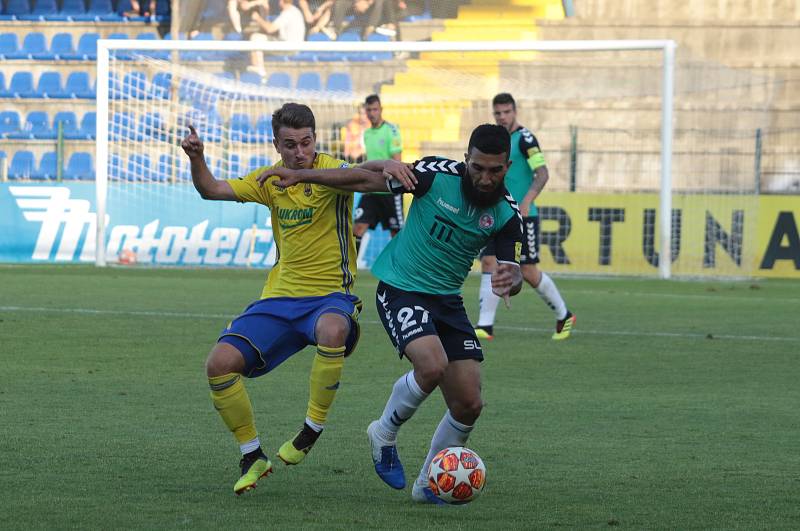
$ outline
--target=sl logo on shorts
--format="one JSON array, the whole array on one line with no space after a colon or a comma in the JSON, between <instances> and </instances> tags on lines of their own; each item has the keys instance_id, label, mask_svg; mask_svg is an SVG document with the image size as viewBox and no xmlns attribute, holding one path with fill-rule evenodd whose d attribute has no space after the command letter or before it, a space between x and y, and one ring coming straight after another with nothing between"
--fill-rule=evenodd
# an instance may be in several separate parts
<instances>
[{"instance_id":1,"label":"sl logo on shorts","mask_svg":"<svg viewBox=\"0 0 800 531\"><path fill-rule=\"evenodd\" d=\"M491 228L494 224L494 219L492 215L488 213L484 213L479 219L479 227L483 229L487 229Z\"/></svg>"}]
</instances>

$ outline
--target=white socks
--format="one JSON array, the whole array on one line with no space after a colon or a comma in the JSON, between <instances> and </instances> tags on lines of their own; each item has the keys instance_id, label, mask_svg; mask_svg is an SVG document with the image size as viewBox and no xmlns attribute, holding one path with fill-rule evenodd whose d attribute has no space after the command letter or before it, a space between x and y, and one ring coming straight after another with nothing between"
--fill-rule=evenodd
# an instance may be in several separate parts
<instances>
[{"instance_id":1,"label":"white socks","mask_svg":"<svg viewBox=\"0 0 800 531\"><path fill-rule=\"evenodd\" d=\"M401 426L412 416L429 394L424 392L419 386L415 379L413 370L402 376L396 381L379 422L383 436L390 442L394 441Z\"/></svg>"},{"instance_id":2,"label":"white socks","mask_svg":"<svg viewBox=\"0 0 800 531\"><path fill-rule=\"evenodd\" d=\"M494 322L497 308L500 298L492 292L491 281L491 273L482 273L481 278L481 282L479 296L479 304L480 312L477 326L492 326Z\"/></svg>"},{"instance_id":3,"label":"white socks","mask_svg":"<svg viewBox=\"0 0 800 531\"><path fill-rule=\"evenodd\" d=\"M428 469L432 460L438 452L445 448L452 446L463 446L465 445L474 426L468 426L457 421L452 417L450 411L447 410L433 435L430 448L428 454L417 479L417 483L427 485L427 477Z\"/></svg>"},{"instance_id":4,"label":"white socks","mask_svg":"<svg viewBox=\"0 0 800 531\"><path fill-rule=\"evenodd\" d=\"M253 451L254 451L260 447L260 441L258 437L246 442L239 445L242 455L244 455Z\"/></svg>"},{"instance_id":5,"label":"white socks","mask_svg":"<svg viewBox=\"0 0 800 531\"><path fill-rule=\"evenodd\" d=\"M539 284L535 289L542 299L555 313L557 319L561 320L565 318L567 314L567 310L566 305L555 284L552 280L546 273L542 272Z\"/></svg>"}]
</instances>

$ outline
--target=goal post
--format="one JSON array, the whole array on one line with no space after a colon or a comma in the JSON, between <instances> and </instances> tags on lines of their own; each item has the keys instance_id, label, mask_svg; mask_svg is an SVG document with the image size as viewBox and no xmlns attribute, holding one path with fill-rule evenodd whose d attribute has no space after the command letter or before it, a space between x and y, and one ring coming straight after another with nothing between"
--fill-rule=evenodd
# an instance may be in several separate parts
<instances>
[{"instance_id":1,"label":"goal post","mask_svg":"<svg viewBox=\"0 0 800 531\"><path fill-rule=\"evenodd\" d=\"M179 123L173 123L169 134L156 134L149 129L154 124L141 122L142 116L128 118L119 110L142 103L142 110L160 112L168 120L176 120L190 112L171 103L179 90L191 91L194 82L208 101L229 103L235 114L269 114L283 101L308 102L316 114L319 107L338 124L356 112L364 94L354 91L348 95L321 90L299 91L289 88L252 87L233 79L189 71L203 63L181 62L177 65L168 60L175 55L208 52L220 55L264 52L274 54L342 54L372 54L376 57L392 57L395 70L413 81L414 77L428 75L425 70L414 72L408 63L431 57L458 56L467 75L472 67L480 68L481 62L471 65L471 58L479 57L491 64L497 63L496 57L532 59L549 53L616 52L620 53L642 51L660 53L660 117L658 207L656 235L658 239L657 276L670 279L672 244L672 166L674 77L676 42L669 40L632 40L449 42L430 41L410 42L304 42L300 43L243 41L119 40L100 39L98 43L97 76L96 196L97 217L95 265L105 267L111 260L107 219L116 213L109 211L109 192L117 193L127 187L130 194L148 193L132 186L131 181L176 183L175 177L155 176L156 170L149 167L151 157L135 151L140 142L151 147L155 167L157 155L167 162L175 159ZM123 73L130 74L131 65L146 64L162 74L179 74L186 83L160 87L170 93L153 97L151 80L147 80L147 95L139 97L135 77L132 86L119 86ZM221 172L231 178L244 175L231 173L241 159L251 152L231 158L232 133L225 124L218 152L212 154ZM477 77L467 77L443 92L442 98L457 100L456 111L470 107L469 94L475 92L474 98L486 99L468 85ZM433 136L406 151L412 156L438 154L436 132L449 128L448 116L442 116L442 124L420 124ZM129 157L128 170L142 175L124 178L116 167L118 156L114 149ZM437 104L437 91L431 90L419 107L448 106L445 100ZM182 194L191 193L191 181L186 182L185 171L176 167L167 170L170 175L183 173ZM318 131L324 147L336 145L336 133ZM461 154L466 141L459 136L455 125L456 135L449 133L440 136L451 143L457 141ZM413 113L415 102L411 97L401 112ZM492 87L505 88L501 75L500 83L495 78ZM202 119L212 119L202 110L195 109ZM251 245L256 237L255 230L246 242ZM387 96L383 106L388 109L392 103ZM164 193L153 185L152 194ZM481 121L488 121L491 115L485 114ZM546 138L544 152L548 154Z\"/></svg>"}]
</instances>

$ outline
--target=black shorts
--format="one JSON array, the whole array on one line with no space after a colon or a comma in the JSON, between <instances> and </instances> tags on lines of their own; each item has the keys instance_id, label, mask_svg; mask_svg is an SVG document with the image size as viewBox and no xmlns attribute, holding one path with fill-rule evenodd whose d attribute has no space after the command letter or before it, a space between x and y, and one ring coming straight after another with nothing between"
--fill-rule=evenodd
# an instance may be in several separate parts
<instances>
[{"instance_id":1,"label":"black shorts","mask_svg":"<svg viewBox=\"0 0 800 531\"><path fill-rule=\"evenodd\" d=\"M384 228L395 232L400 230L403 225L403 205L402 194L363 194L355 211L355 219L354 223L363 223L369 225L369 229L375 229L379 222Z\"/></svg>"},{"instance_id":2,"label":"black shorts","mask_svg":"<svg viewBox=\"0 0 800 531\"><path fill-rule=\"evenodd\" d=\"M520 264L539 264L539 249L540 227L539 216L523 217L523 233L522 248ZM485 256L495 256L496 254L494 238L487 243L480 253L481 258Z\"/></svg>"},{"instance_id":3,"label":"black shorts","mask_svg":"<svg viewBox=\"0 0 800 531\"><path fill-rule=\"evenodd\" d=\"M469 359L483 361L482 347L467 316L461 295L438 295L404 291L380 281L376 293L376 307L383 325L401 358L409 342L417 338L432 335L438 336L450 361Z\"/></svg>"}]
</instances>

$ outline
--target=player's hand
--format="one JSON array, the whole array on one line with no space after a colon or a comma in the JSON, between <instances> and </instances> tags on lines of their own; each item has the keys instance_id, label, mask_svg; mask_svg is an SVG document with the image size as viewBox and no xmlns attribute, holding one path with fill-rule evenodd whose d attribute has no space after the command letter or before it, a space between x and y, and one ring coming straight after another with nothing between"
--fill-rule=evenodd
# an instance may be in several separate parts
<instances>
[{"instance_id":1,"label":"player's hand","mask_svg":"<svg viewBox=\"0 0 800 531\"><path fill-rule=\"evenodd\" d=\"M492 290L495 295L502 297L507 308L510 308L510 301L511 291L514 286L520 279L521 273L518 264L503 263L499 263L495 271L492 275L491 280Z\"/></svg>"},{"instance_id":2,"label":"player's hand","mask_svg":"<svg viewBox=\"0 0 800 531\"><path fill-rule=\"evenodd\" d=\"M185 136L181 144L181 146L190 159L203 158L204 146L193 125L188 125L189 134Z\"/></svg>"},{"instance_id":3,"label":"player's hand","mask_svg":"<svg viewBox=\"0 0 800 531\"><path fill-rule=\"evenodd\" d=\"M275 176L279 178L272 181L272 184L280 188L286 188L294 185L300 182L300 178L297 171L283 167L276 167L265 171L256 178L259 186L263 187L264 183L271 177Z\"/></svg>"},{"instance_id":4,"label":"player's hand","mask_svg":"<svg viewBox=\"0 0 800 531\"><path fill-rule=\"evenodd\" d=\"M523 218L529 216L530 208L530 202L527 202L523 201L523 203L519 205L519 207L520 213Z\"/></svg>"},{"instance_id":5,"label":"player's hand","mask_svg":"<svg viewBox=\"0 0 800 531\"><path fill-rule=\"evenodd\" d=\"M411 164L401 162L394 160L387 160L384 166L383 173L384 178L388 181L394 179L401 183L406 190L413 191L418 181L413 171Z\"/></svg>"}]
</instances>

